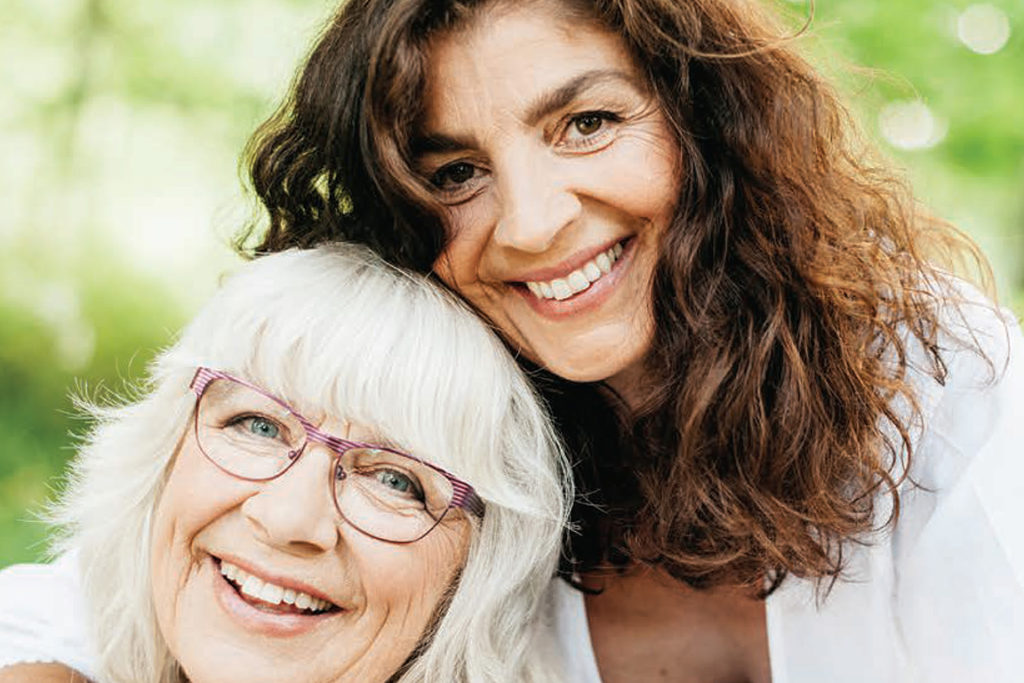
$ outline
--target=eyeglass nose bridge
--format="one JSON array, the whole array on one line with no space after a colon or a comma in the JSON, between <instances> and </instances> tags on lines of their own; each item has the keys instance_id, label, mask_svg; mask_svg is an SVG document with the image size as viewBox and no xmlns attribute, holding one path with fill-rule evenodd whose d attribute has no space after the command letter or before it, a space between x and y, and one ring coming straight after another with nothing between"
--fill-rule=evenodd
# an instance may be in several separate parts
<instances>
[{"instance_id":1,"label":"eyeglass nose bridge","mask_svg":"<svg viewBox=\"0 0 1024 683\"><path fill-rule=\"evenodd\" d=\"M350 450L366 448L385 450L418 462L437 472L449 481L452 489L450 501L445 509L445 513L453 508L461 508L482 519L485 510L483 502L471 486L438 467L425 462L411 455L380 446L350 441L321 431L311 422L292 409L287 403L246 381L223 372L199 367L190 385L197 398L193 424L198 445L207 459L227 474L246 481L265 482L276 479L291 469L301 457L310 443L318 443L334 453L332 473L337 481L348 480L353 473L344 471L342 463L344 453ZM217 380L222 380L257 393L283 409L301 424L305 438L299 447L286 453L288 461L274 473L253 475L237 471L246 468L223 457L221 453L213 456L203 444L205 439L201 434L200 413L210 385ZM350 521L338 502L336 485L332 490L335 506L343 519L356 530L368 536L390 543L402 544L415 542L424 536L442 520L436 519L435 524L413 539L395 540L367 532L361 526ZM217 428L212 424L203 426ZM274 415L280 414L275 410Z\"/></svg>"},{"instance_id":2,"label":"eyeglass nose bridge","mask_svg":"<svg viewBox=\"0 0 1024 683\"><path fill-rule=\"evenodd\" d=\"M341 463L341 456L348 450L359 445L323 432L303 420L303 425L306 431L307 440L302 447L289 453L289 459L292 463L303 453L310 442L317 443L326 447L335 455L332 470L332 474L338 482L347 479L348 475Z\"/></svg>"},{"instance_id":3,"label":"eyeglass nose bridge","mask_svg":"<svg viewBox=\"0 0 1024 683\"><path fill-rule=\"evenodd\" d=\"M344 452L358 445L323 432L296 414L306 433L306 440L297 448L287 453L288 463L286 467L274 477L279 476L289 469L305 452L310 443L317 443L329 449L334 455L332 474L338 481L347 479L347 474L341 464L341 457Z\"/></svg>"},{"instance_id":4,"label":"eyeglass nose bridge","mask_svg":"<svg viewBox=\"0 0 1024 683\"><path fill-rule=\"evenodd\" d=\"M299 417L306 431L306 439L300 447L288 452L288 464L275 478L291 468L305 452L310 443L317 443L326 447L334 454L331 471L332 476L338 481L346 480L348 475L341 463L341 457L345 451L358 445L322 432ZM335 506L344 521L358 530L358 526L352 524L342 512L335 494L334 498Z\"/></svg>"},{"instance_id":5,"label":"eyeglass nose bridge","mask_svg":"<svg viewBox=\"0 0 1024 683\"><path fill-rule=\"evenodd\" d=\"M337 455L341 455L346 451L358 446L359 444L331 435L321 431L313 425L301 420L306 431L307 443L312 442L317 443L326 447Z\"/></svg>"}]
</instances>

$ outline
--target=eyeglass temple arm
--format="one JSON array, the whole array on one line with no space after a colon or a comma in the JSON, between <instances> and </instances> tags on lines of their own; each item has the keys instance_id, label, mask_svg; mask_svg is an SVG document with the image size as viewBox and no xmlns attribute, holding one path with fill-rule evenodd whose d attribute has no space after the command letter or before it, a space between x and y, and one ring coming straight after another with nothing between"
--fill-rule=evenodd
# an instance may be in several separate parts
<instances>
[{"instance_id":1,"label":"eyeglass temple arm","mask_svg":"<svg viewBox=\"0 0 1024 683\"><path fill-rule=\"evenodd\" d=\"M483 502L473 488L460 480L448 478L452 482L453 489L452 506L461 508L480 518L484 518L485 507Z\"/></svg>"}]
</instances>

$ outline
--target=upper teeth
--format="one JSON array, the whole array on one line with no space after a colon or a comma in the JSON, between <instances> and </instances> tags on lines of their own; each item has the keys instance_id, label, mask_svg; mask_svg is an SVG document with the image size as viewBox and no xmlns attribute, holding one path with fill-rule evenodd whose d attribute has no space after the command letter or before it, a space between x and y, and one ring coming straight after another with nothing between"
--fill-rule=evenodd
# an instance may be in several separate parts
<instances>
[{"instance_id":1,"label":"upper teeth","mask_svg":"<svg viewBox=\"0 0 1024 683\"><path fill-rule=\"evenodd\" d=\"M539 298L563 300L589 288L591 284L609 272L617 259L621 256L623 249L621 242L615 245L586 263L563 278L557 278L550 281L526 281L525 283L532 293Z\"/></svg>"},{"instance_id":2,"label":"upper teeth","mask_svg":"<svg viewBox=\"0 0 1024 683\"><path fill-rule=\"evenodd\" d=\"M277 605L283 602L301 609L315 612L327 610L333 604L329 602L312 596L304 592L282 587L272 583L264 581L237 566L222 560L220 572L227 578L240 587L242 593L273 605Z\"/></svg>"}]
</instances>

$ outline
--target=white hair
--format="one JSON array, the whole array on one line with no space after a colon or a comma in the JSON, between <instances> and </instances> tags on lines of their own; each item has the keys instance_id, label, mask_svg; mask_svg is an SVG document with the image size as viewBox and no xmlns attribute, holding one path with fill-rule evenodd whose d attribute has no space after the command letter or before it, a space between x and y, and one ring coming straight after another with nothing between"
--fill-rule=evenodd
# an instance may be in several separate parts
<instances>
[{"instance_id":1,"label":"white hair","mask_svg":"<svg viewBox=\"0 0 1024 683\"><path fill-rule=\"evenodd\" d=\"M126 405L89 408L99 421L73 461L67 486L53 514L62 531L56 547L77 550L104 682L179 681L181 676L160 634L152 604L150 574L150 524L171 462L196 403L188 385L198 365L242 376L291 401L299 412L313 408L375 429L395 443L472 483L487 505L486 515L474 530L466 563L445 612L398 680L404 682L553 681L553 675L534 653L538 610L546 587L554 574L571 498L571 478L557 439L530 384L495 334L456 298L421 276L397 270L359 246L336 244L260 257L232 276L172 345L156 359L136 400Z\"/></svg>"}]
</instances>

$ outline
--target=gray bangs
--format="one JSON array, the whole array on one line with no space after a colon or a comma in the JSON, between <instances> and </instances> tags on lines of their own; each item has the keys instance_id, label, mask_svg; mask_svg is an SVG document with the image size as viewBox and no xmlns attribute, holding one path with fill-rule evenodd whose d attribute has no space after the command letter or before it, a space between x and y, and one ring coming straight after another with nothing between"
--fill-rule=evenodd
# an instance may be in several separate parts
<instances>
[{"instance_id":1,"label":"gray bangs","mask_svg":"<svg viewBox=\"0 0 1024 683\"><path fill-rule=\"evenodd\" d=\"M309 419L347 420L373 430L384 442L436 464L473 484L483 496L517 509L520 491L500 489L509 476L507 456L525 447L548 448L543 429L528 430L538 435L537 444L507 444L502 436L524 433L511 425L524 419L534 422L521 397L532 395L511 358L493 333L451 295L421 277L396 270L359 246L334 245L313 250L294 250L260 258L232 276L188 328L167 359L180 367L202 365L235 374L276 394Z\"/></svg>"},{"instance_id":2,"label":"gray bangs","mask_svg":"<svg viewBox=\"0 0 1024 683\"><path fill-rule=\"evenodd\" d=\"M484 519L474 519L468 553L455 589L420 652L400 678L401 682L539 680L503 674L530 658L541 598L555 570L573 492L569 466L543 409L519 368L490 329L450 294L419 275L409 275L386 265L362 247L332 245L268 255L241 267L199 313L173 346L159 356L134 400L111 408L95 407L98 424L76 454L68 484L50 518L60 526L59 548L80 552L83 594L88 596L93 642L101 643L102 680L176 682L182 678L152 609L150 528L152 517L196 400L187 387L198 365L228 372L275 393L311 420L347 420L368 428L393 445L439 465L473 485L488 505Z\"/></svg>"}]
</instances>

